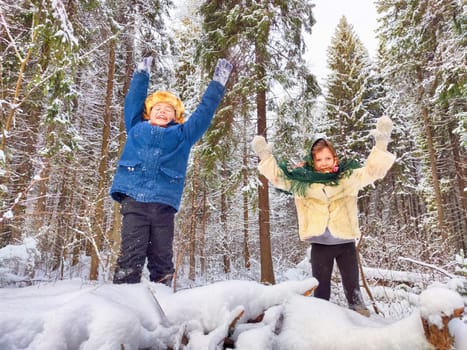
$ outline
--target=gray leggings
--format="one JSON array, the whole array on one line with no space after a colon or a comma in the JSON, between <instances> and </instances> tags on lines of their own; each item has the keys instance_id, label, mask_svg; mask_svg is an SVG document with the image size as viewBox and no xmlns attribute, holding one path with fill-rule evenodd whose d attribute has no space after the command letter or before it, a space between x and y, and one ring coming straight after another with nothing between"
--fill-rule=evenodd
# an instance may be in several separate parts
<instances>
[{"instance_id":1,"label":"gray leggings","mask_svg":"<svg viewBox=\"0 0 467 350\"><path fill-rule=\"evenodd\" d=\"M341 275L344 292L350 308L357 308L363 305L359 284L359 274L356 249L354 242L331 245L312 243L311 257L312 275L318 280L319 284L313 295L318 298L329 300L331 292L331 277L335 259Z\"/></svg>"}]
</instances>

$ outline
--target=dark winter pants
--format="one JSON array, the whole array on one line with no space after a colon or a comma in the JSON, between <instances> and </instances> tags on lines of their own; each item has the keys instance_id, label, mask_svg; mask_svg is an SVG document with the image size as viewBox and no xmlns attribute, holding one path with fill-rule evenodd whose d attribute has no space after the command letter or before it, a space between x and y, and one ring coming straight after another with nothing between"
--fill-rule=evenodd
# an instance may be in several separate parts
<instances>
[{"instance_id":1,"label":"dark winter pants","mask_svg":"<svg viewBox=\"0 0 467 350\"><path fill-rule=\"evenodd\" d=\"M117 261L118 266L114 276L114 283L139 283L140 281L146 258L148 261L147 266L150 273L150 280L156 282L173 273L174 269L172 258L173 258L174 216L177 211L172 207L164 204L156 203L146 203L138 202L129 197L125 197L121 203L122 224L121 233L121 254Z\"/></svg>"},{"instance_id":2,"label":"dark winter pants","mask_svg":"<svg viewBox=\"0 0 467 350\"><path fill-rule=\"evenodd\" d=\"M357 309L363 306L363 302L359 286L359 274L355 242L334 245L312 244L311 257L312 275L318 280L319 284L313 296L323 299L329 300L331 292L331 277L335 259L341 275L345 295L350 308Z\"/></svg>"}]
</instances>

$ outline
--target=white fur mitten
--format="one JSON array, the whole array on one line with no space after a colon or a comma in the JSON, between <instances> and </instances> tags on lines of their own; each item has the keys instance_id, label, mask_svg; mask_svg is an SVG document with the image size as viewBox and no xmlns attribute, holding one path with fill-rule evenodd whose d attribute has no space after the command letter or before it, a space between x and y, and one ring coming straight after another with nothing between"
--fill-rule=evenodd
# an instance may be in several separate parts
<instances>
[{"instance_id":1,"label":"white fur mitten","mask_svg":"<svg viewBox=\"0 0 467 350\"><path fill-rule=\"evenodd\" d=\"M224 86L225 86L233 68L233 66L230 62L225 59L221 58L223 59L219 59L215 68L215 71L212 79L216 81L217 81Z\"/></svg>"},{"instance_id":2,"label":"white fur mitten","mask_svg":"<svg viewBox=\"0 0 467 350\"><path fill-rule=\"evenodd\" d=\"M150 56L142 58L144 60L137 64L137 71L144 71L150 74L153 59L154 58Z\"/></svg>"},{"instance_id":3,"label":"white fur mitten","mask_svg":"<svg viewBox=\"0 0 467 350\"><path fill-rule=\"evenodd\" d=\"M375 140L375 146L379 149L385 151L387 150L387 146L391 139L391 133L393 129L393 122L388 116L383 116L377 119L376 129L371 132L371 134Z\"/></svg>"},{"instance_id":4,"label":"white fur mitten","mask_svg":"<svg viewBox=\"0 0 467 350\"><path fill-rule=\"evenodd\" d=\"M272 146L268 144L263 136L257 135L253 138L252 143L252 147L257 156L262 160L263 160L269 157L272 153Z\"/></svg>"}]
</instances>

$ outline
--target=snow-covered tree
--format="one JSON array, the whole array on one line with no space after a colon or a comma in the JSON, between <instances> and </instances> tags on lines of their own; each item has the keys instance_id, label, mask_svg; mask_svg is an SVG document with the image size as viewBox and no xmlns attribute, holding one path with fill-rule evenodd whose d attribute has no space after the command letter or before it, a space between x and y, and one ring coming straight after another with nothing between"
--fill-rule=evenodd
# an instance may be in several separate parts
<instances>
[{"instance_id":1,"label":"snow-covered tree","mask_svg":"<svg viewBox=\"0 0 467 350\"><path fill-rule=\"evenodd\" d=\"M328 50L328 65L331 72L327 78L326 107L328 126L324 131L333 141L341 157L360 158L368 153L368 126L374 119L370 109L374 97L370 79L371 73L371 63L366 49L361 41L355 33L352 25L348 23L346 17L342 16L338 24ZM377 115L379 111L373 111Z\"/></svg>"},{"instance_id":2,"label":"snow-covered tree","mask_svg":"<svg viewBox=\"0 0 467 350\"><path fill-rule=\"evenodd\" d=\"M242 187L245 191L251 187L247 178L252 166L246 151L253 133L266 135L268 128L266 121L267 115L275 110L277 115L278 106L297 97L293 93L276 96L273 88L277 84L285 91L307 92L302 97L305 98L315 91L310 87L315 81L306 69L302 57L304 50L303 30L309 31L314 22L311 11L311 5L305 1L276 1L272 2L256 1L249 1L245 4L234 2L206 1L202 7L205 35L200 54L211 68L218 54L224 54L231 59L235 67L234 73L231 79L232 89L225 98L225 104L230 108L219 111L210 133L206 135L206 141L219 150L215 157L219 159L221 178L239 179L231 175L236 171L243 176ZM261 256L261 280L273 283L274 279L271 253L269 217L269 197L267 181L261 177L258 189L259 227L259 240ZM247 209L247 193L244 193L243 201L244 205L243 218L248 221ZM231 166L239 158L239 165ZM245 222L242 227L246 228L249 222ZM256 124L256 133L252 127Z\"/></svg>"},{"instance_id":3,"label":"snow-covered tree","mask_svg":"<svg viewBox=\"0 0 467 350\"><path fill-rule=\"evenodd\" d=\"M379 32L382 48L380 57L388 93L388 102L394 114L409 123L406 128L409 137L414 139L420 162L416 170L419 177L420 193L424 198L429 215L423 224L427 240L433 240L440 236L444 242L452 241L457 248L466 247L466 227L465 162L466 152L465 145L461 141L461 135L465 122L465 88L465 40L463 36L465 32L465 12L461 2L454 0L437 2L422 0L403 1L381 0L376 2L378 11L381 15Z\"/></svg>"},{"instance_id":4,"label":"snow-covered tree","mask_svg":"<svg viewBox=\"0 0 467 350\"><path fill-rule=\"evenodd\" d=\"M60 2L54 4L44 3L39 4L22 1L14 3L1 1L0 28L2 35L0 68L2 83L0 122L1 129L0 144L0 176L2 185L0 189L0 245L12 243L36 233L41 228L51 223L54 199L48 196L58 183L53 169L67 164L76 150L76 134L72 126L70 114L73 109L73 102L76 95L71 77L75 71L78 53L78 43L64 5Z\"/></svg>"}]
</instances>

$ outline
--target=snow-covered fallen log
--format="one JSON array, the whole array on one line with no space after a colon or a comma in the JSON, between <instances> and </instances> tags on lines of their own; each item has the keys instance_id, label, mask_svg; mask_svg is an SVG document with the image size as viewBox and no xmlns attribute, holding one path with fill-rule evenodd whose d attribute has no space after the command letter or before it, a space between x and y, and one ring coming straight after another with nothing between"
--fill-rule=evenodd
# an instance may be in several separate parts
<instances>
[{"instance_id":1,"label":"snow-covered fallen log","mask_svg":"<svg viewBox=\"0 0 467 350\"><path fill-rule=\"evenodd\" d=\"M65 281L22 288L0 288L0 349L19 350L59 349L102 350L124 349L129 350L197 350L202 349L315 350L377 350L426 350L434 348L425 335L423 319L427 320L429 327L441 325L444 333L447 324L452 330L457 350L467 350L467 340L461 336L467 332L467 324L456 317L464 305L461 296L447 287L441 290L429 289L415 301L416 309L410 316L397 320L389 319L373 314L369 319L353 311L324 300L302 296L317 284L314 279L299 281L290 281L270 286L251 281L230 280L176 292L161 284L152 284L153 296L144 283L132 285L92 284L84 283L80 280ZM167 318L165 322L154 305L154 295ZM454 318L450 322L443 317Z\"/></svg>"}]
</instances>

